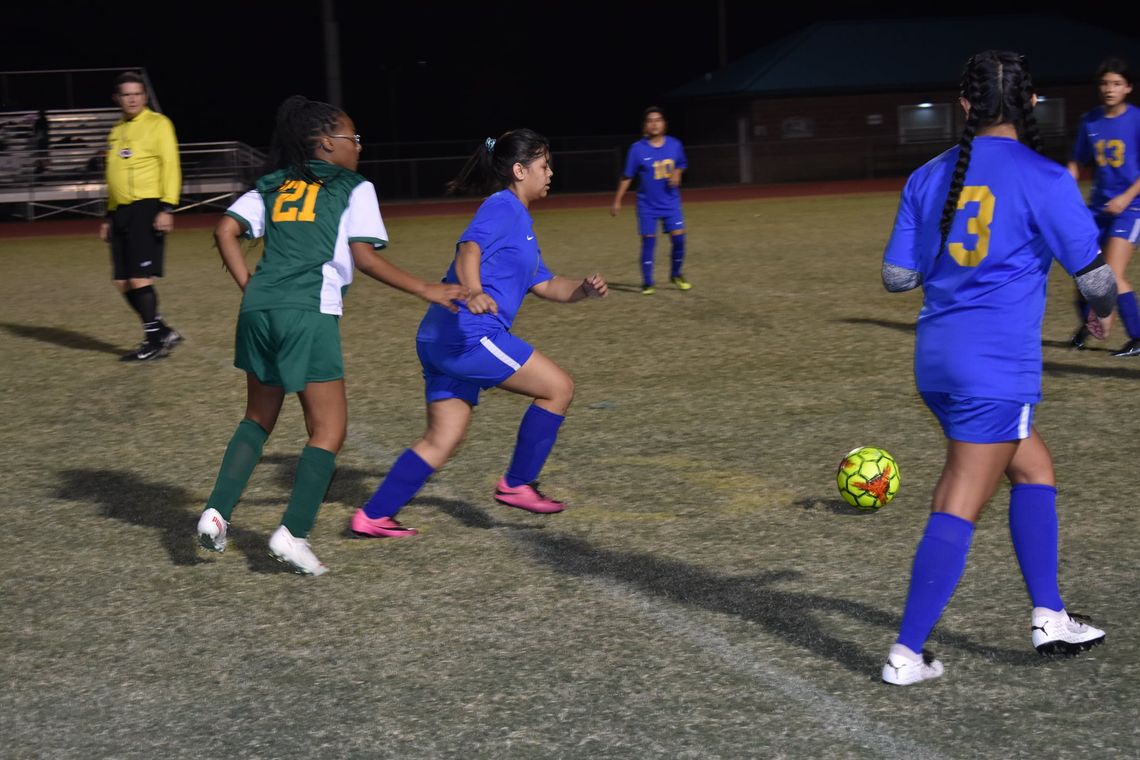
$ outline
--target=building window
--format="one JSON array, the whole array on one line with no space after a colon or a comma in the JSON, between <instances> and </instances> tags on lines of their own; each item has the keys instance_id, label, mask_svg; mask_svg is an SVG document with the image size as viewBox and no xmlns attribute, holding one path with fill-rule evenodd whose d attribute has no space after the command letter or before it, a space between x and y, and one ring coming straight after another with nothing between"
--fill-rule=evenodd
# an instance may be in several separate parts
<instances>
[{"instance_id":1,"label":"building window","mask_svg":"<svg viewBox=\"0 0 1140 760\"><path fill-rule=\"evenodd\" d=\"M1065 125L1065 100L1061 98L1050 98L1038 95L1038 101L1033 110L1039 129L1039 133L1043 136L1060 136L1066 134Z\"/></svg>"},{"instance_id":2,"label":"building window","mask_svg":"<svg viewBox=\"0 0 1140 760\"><path fill-rule=\"evenodd\" d=\"M899 144L930 142L943 142L954 139L954 109L958 104L921 103L916 105L898 106Z\"/></svg>"},{"instance_id":3,"label":"building window","mask_svg":"<svg viewBox=\"0 0 1140 760\"><path fill-rule=\"evenodd\" d=\"M781 125L781 134L784 139L792 139L811 138L815 136L816 129L814 119L803 117L790 117L783 119Z\"/></svg>"}]
</instances>

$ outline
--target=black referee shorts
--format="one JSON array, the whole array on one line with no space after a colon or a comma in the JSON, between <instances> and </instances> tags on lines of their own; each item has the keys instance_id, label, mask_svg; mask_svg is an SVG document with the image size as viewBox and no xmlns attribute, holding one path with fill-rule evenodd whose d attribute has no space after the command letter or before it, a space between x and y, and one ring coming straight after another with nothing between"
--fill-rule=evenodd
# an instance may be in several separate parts
<instances>
[{"instance_id":1,"label":"black referee shorts","mask_svg":"<svg viewBox=\"0 0 1140 760\"><path fill-rule=\"evenodd\" d=\"M114 280L159 277L163 276L164 258L164 234L155 230L153 225L160 208L159 199L145 199L117 207L111 214L111 251Z\"/></svg>"}]
</instances>

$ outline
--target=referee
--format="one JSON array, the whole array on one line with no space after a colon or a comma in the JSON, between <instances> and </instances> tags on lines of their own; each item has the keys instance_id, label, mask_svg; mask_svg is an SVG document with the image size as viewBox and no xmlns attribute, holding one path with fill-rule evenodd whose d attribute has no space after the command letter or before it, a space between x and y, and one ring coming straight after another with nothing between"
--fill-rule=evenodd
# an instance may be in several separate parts
<instances>
[{"instance_id":1,"label":"referee","mask_svg":"<svg viewBox=\"0 0 1140 760\"><path fill-rule=\"evenodd\" d=\"M110 131L106 157L107 215L100 226L100 239L110 243L115 286L138 315L143 325L144 339L136 349L122 356L121 361L138 362L163 358L184 338L165 323L160 314L154 280L163 275L165 235L173 230L173 211L179 201L182 182L179 152L173 125L169 118L150 109L144 79L136 72L125 72L118 77L113 98L122 110L122 117Z\"/></svg>"}]
</instances>

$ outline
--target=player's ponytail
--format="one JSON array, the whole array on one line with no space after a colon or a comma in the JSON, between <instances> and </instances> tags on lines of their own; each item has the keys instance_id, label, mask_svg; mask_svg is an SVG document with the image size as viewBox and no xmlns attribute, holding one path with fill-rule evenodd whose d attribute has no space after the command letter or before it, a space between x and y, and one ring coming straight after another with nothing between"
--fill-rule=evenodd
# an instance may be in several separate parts
<instances>
[{"instance_id":1,"label":"player's ponytail","mask_svg":"<svg viewBox=\"0 0 1140 760\"><path fill-rule=\"evenodd\" d=\"M498 138L488 138L481 143L467 161L457 177L446 185L448 194L485 194L509 187L514 181L513 167L517 162L527 167L535 160L550 154L549 141L543 136L529 129L510 130Z\"/></svg>"},{"instance_id":2,"label":"player's ponytail","mask_svg":"<svg viewBox=\"0 0 1140 760\"><path fill-rule=\"evenodd\" d=\"M286 180L295 179L318 184L323 181L308 167L321 136L334 130L342 110L328 103L311 100L300 95L294 95L282 102L277 111L275 128L271 142L267 167L268 171L286 170Z\"/></svg>"}]
</instances>

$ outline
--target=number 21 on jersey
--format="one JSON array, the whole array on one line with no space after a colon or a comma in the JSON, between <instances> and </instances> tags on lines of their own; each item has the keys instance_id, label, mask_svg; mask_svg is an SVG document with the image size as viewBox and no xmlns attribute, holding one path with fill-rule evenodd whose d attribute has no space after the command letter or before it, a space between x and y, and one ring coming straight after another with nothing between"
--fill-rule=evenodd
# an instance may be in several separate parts
<instances>
[{"instance_id":1,"label":"number 21 on jersey","mask_svg":"<svg viewBox=\"0 0 1140 760\"><path fill-rule=\"evenodd\" d=\"M271 218L274 223L295 221L308 222L315 222L315 207L318 193L322 185L293 180L283 184L279 190L278 195L274 204Z\"/></svg>"},{"instance_id":2,"label":"number 21 on jersey","mask_svg":"<svg viewBox=\"0 0 1140 760\"><path fill-rule=\"evenodd\" d=\"M987 255L991 232L990 227L993 221L996 199L988 186L966 186L962 188L957 207L960 212L972 203L977 203L976 210L972 210L966 221L966 233L975 238L972 248L968 247L969 242L950 242L947 250L959 265L967 267L977 266Z\"/></svg>"}]
</instances>

